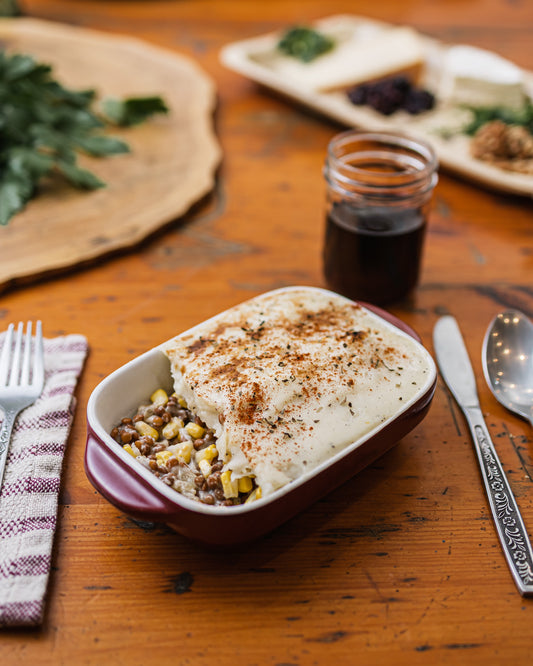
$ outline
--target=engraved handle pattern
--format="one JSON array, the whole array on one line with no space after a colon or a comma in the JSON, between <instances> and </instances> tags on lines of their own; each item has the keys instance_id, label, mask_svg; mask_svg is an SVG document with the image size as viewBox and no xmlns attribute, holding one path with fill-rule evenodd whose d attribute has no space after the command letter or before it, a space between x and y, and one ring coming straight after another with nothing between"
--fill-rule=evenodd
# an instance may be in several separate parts
<instances>
[{"instance_id":1,"label":"engraved handle pattern","mask_svg":"<svg viewBox=\"0 0 533 666\"><path fill-rule=\"evenodd\" d=\"M519 509L488 432L482 422L481 412L477 415L477 410L468 410L467 416L473 436L486 490L495 524L507 561L520 592L525 596L533 596L533 553L528 534L522 519Z\"/></svg>"},{"instance_id":2,"label":"engraved handle pattern","mask_svg":"<svg viewBox=\"0 0 533 666\"><path fill-rule=\"evenodd\" d=\"M18 412L17 410L11 410L7 409L5 413L0 432L0 489L2 484L7 458L12 431Z\"/></svg>"}]
</instances>

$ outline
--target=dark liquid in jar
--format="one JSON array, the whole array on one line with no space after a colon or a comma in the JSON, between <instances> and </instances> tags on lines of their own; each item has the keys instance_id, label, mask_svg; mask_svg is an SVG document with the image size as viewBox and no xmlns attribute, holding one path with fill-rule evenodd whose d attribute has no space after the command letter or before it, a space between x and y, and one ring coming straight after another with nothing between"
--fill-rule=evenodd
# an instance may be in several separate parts
<instances>
[{"instance_id":1,"label":"dark liquid in jar","mask_svg":"<svg viewBox=\"0 0 533 666\"><path fill-rule=\"evenodd\" d=\"M426 223L426 218L423 208L395 208L383 207L361 208L341 201L333 205L327 217L324 251L324 270L328 286L333 290L353 299L381 305L397 301L406 296L418 282Z\"/></svg>"}]
</instances>

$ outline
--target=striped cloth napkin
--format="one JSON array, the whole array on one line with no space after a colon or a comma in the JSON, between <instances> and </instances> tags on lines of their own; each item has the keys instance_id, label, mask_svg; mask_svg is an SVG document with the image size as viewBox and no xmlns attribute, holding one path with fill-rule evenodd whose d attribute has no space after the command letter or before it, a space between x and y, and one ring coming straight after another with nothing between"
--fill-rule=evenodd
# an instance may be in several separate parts
<instances>
[{"instance_id":1,"label":"striped cloth napkin","mask_svg":"<svg viewBox=\"0 0 533 666\"><path fill-rule=\"evenodd\" d=\"M87 339L80 335L68 335L44 340L45 358L45 383L42 395L34 404L21 412L16 422L8 455L3 484L0 493L0 627L37 626L42 623L47 585L51 566L53 540L56 526L62 462L75 408L74 390L88 350ZM0 347L5 336L0 334Z\"/></svg>"}]
</instances>

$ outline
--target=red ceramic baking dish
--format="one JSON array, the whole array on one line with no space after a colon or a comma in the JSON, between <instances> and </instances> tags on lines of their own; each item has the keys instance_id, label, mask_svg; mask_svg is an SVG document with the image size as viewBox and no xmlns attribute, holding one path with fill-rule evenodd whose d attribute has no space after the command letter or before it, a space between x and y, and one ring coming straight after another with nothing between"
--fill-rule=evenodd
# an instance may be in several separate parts
<instances>
[{"instance_id":1,"label":"red ceramic baking dish","mask_svg":"<svg viewBox=\"0 0 533 666\"><path fill-rule=\"evenodd\" d=\"M264 498L236 506L209 506L184 496L165 484L118 445L109 433L123 416L134 413L152 392L161 387L172 393L173 387L169 360L163 350L167 343L160 344L116 370L97 386L90 397L87 409L87 439L85 455L85 469L89 480L104 497L122 512L138 520L164 523L179 533L196 541L219 546L232 546L255 539L269 532L359 472L391 448L425 417L434 394L437 374L434 362L414 331L389 313L367 304L360 304L396 331L414 338L427 364L425 379L413 399L405 402L396 414L322 464Z\"/></svg>"}]
</instances>

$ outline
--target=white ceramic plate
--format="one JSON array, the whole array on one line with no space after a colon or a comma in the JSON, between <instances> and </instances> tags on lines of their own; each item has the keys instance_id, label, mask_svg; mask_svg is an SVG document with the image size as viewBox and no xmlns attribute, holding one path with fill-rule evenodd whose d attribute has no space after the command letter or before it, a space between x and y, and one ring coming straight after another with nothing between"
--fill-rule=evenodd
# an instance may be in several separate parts
<instances>
[{"instance_id":1,"label":"white ceramic plate","mask_svg":"<svg viewBox=\"0 0 533 666\"><path fill-rule=\"evenodd\" d=\"M254 38L232 43L223 48L220 55L221 62L229 68L287 97L347 126L370 130L399 130L422 136L434 146L442 166L466 178L495 190L529 196L533 196L533 175L523 174L506 171L471 157L469 153L469 137L458 133L448 140L442 137L442 130L452 127L460 127L465 121L464 112L450 106L438 99L436 106L432 111L416 116L401 111L387 117L368 107L353 105L343 92L316 92L303 80L299 80L283 62L286 58L276 55L276 46L282 33L276 32ZM390 24L355 16L341 15L326 18L313 24L317 29L332 32L349 29L354 32L355 38L359 34L367 36L369 32L391 28ZM437 87L444 52L449 46L428 37L422 37L426 57L424 83L434 93ZM528 94L533 94L533 73L524 72Z\"/></svg>"}]
</instances>

